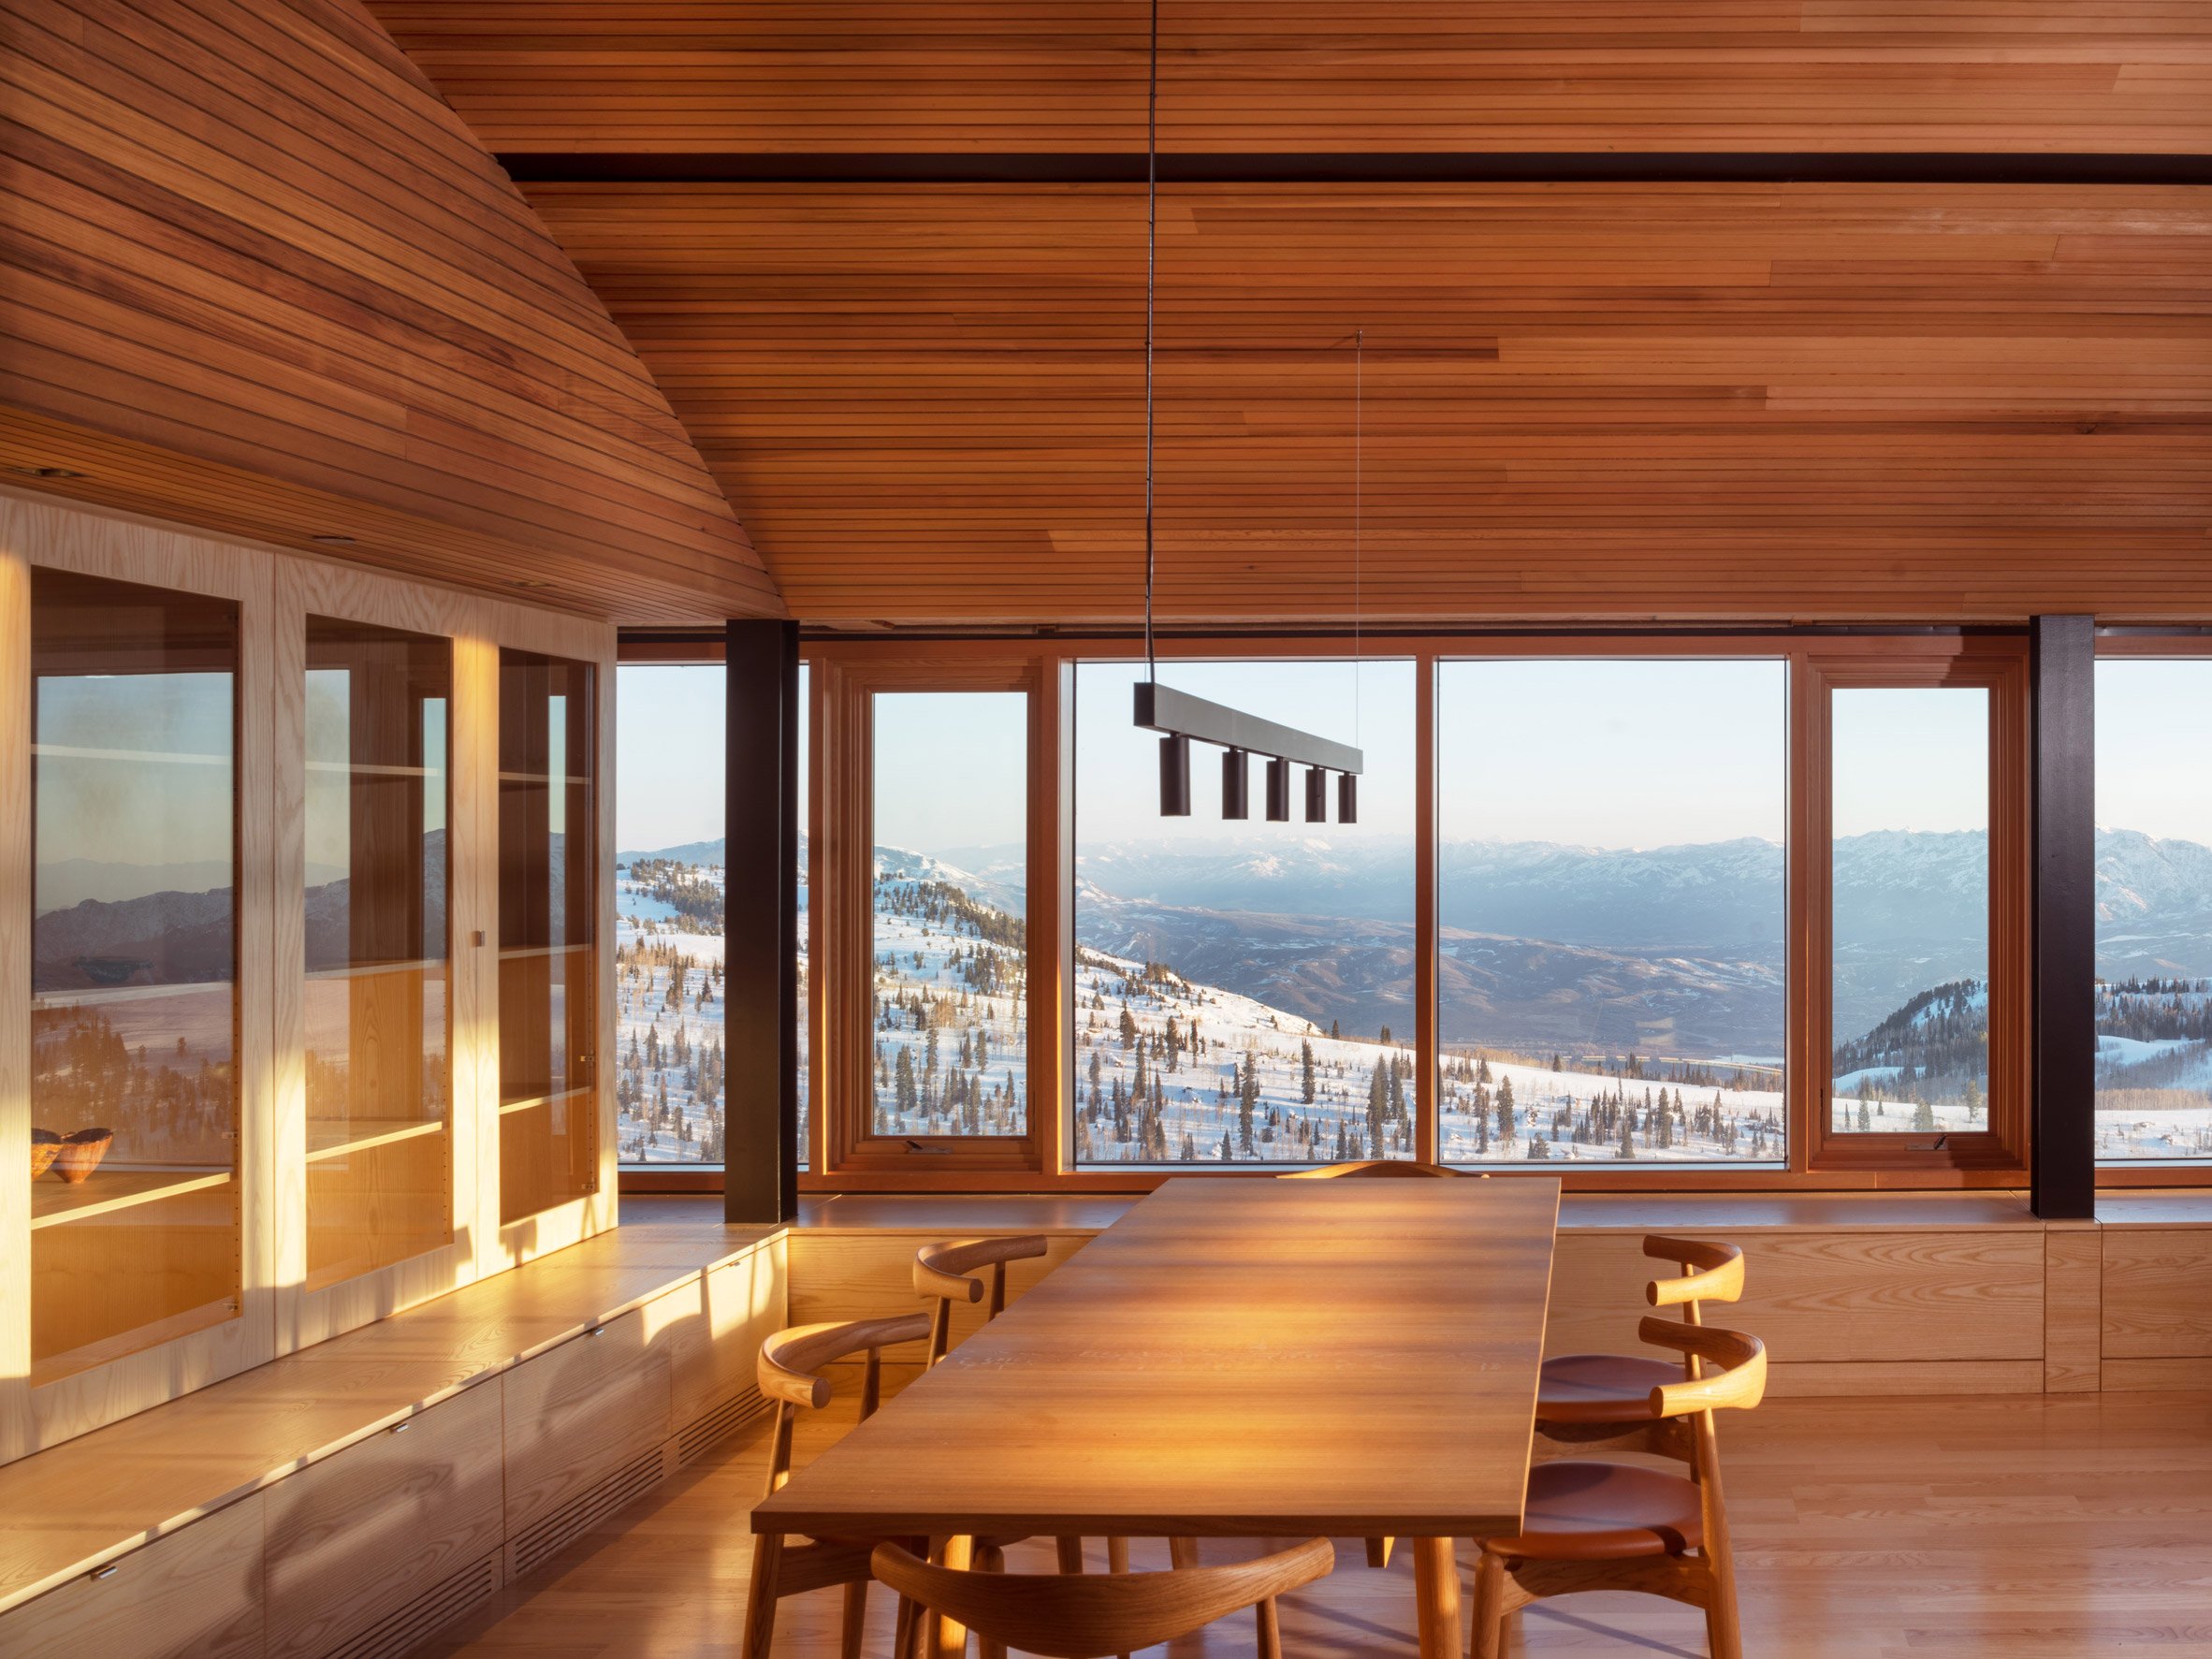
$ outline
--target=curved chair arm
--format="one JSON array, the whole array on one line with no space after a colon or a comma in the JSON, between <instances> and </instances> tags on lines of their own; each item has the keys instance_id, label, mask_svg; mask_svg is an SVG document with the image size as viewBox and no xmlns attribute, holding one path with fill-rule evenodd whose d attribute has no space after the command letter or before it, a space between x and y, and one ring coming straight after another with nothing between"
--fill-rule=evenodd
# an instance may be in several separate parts
<instances>
[{"instance_id":1,"label":"curved chair arm","mask_svg":"<svg viewBox=\"0 0 2212 1659\"><path fill-rule=\"evenodd\" d=\"M917 1251L912 1269L913 1285L917 1294L950 1301L973 1302L982 1300L985 1288L982 1279L967 1276L980 1269L1045 1255L1050 1245L1044 1235L1019 1235L1007 1237L964 1239L928 1244Z\"/></svg>"},{"instance_id":2,"label":"curved chair arm","mask_svg":"<svg viewBox=\"0 0 2212 1659\"><path fill-rule=\"evenodd\" d=\"M1405 1159L1376 1159L1335 1164L1313 1169L1286 1171L1278 1179L1302 1179L1457 1177L1461 1172L1446 1167Z\"/></svg>"},{"instance_id":3,"label":"curved chair arm","mask_svg":"<svg viewBox=\"0 0 2212 1659\"><path fill-rule=\"evenodd\" d=\"M815 1374L821 1367L849 1355L903 1342L926 1339L931 1332L928 1315L919 1313L886 1318L816 1324L788 1329L768 1338L762 1346L757 1372L760 1390L764 1397L818 1409L827 1404L832 1394L827 1379Z\"/></svg>"},{"instance_id":4,"label":"curved chair arm","mask_svg":"<svg viewBox=\"0 0 2212 1659\"><path fill-rule=\"evenodd\" d=\"M1094 1659L1156 1646L1326 1576L1333 1566L1333 1550L1327 1539L1316 1538L1279 1553L1235 1564L1133 1574L1040 1575L966 1571L930 1564L895 1544L880 1545L870 1560L874 1576L900 1594L1007 1648L1056 1659Z\"/></svg>"},{"instance_id":5,"label":"curved chair arm","mask_svg":"<svg viewBox=\"0 0 2212 1659\"><path fill-rule=\"evenodd\" d=\"M1647 1288L1648 1302L1656 1308L1710 1301L1734 1302L1740 1297L1744 1284L1743 1252L1737 1245L1650 1234L1642 1242L1642 1251L1649 1258L1681 1262L1685 1271L1681 1276L1652 1281Z\"/></svg>"},{"instance_id":6,"label":"curved chair arm","mask_svg":"<svg viewBox=\"0 0 2212 1659\"><path fill-rule=\"evenodd\" d=\"M1656 1386L1651 1392L1651 1409L1656 1418L1675 1418L1710 1410L1755 1407L1763 1398L1768 1375L1768 1356L1763 1343L1755 1336L1717 1327L1691 1325L1646 1316L1640 1322L1639 1336L1646 1342L1678 1350L1724 1367L1695 1379Z\"/></svg>"}]
</instances>

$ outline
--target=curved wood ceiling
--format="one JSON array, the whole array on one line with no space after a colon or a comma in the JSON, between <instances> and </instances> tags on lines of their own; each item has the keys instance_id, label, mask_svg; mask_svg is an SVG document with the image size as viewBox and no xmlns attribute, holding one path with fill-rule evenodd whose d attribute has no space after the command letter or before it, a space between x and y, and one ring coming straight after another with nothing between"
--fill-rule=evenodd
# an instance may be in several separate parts
<instances>
[{"instance_id":1,"label":"curved wood ceiling","mask_svg":"<svg viewBox=\"0 0 2212 1659\"><path fill-rule=\"evenodd\" d=\"M1340 621L1350 607L1350 333L1367 329L1365 614L1408 619L2007 619L2056 608L2121 618L2212 618L2212 213L2201 186L2059 183L1182 183L1162 189L1161 612L1188 622ZM529 183L524 192L641 351L802 618L827 623L1126 623L1141 604L1142 191L1121 183ZM1162 144L1169 153L1956 153L1962 174L1994 154L2168 155L2199 168L2212 146L2212 8L2164 0L1166 0ZM1145 0L379 0L374 8L492 150L623 157L679 152L774 161L1141 151Z\"/></svg>"}]
</instances>

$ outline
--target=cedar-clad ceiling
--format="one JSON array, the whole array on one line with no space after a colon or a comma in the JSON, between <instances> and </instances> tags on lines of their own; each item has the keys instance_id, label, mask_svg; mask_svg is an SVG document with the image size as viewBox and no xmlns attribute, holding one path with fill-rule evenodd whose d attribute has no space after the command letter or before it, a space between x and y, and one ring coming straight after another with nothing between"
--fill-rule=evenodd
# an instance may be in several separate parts
<instances>
[{"instance_id":1,"label":"cedar-clad ceiling","mask_svg":"<svg viewBox=\"0 0 2212 1659\"><path fill-rule=\"evenodd\" d=\"M2083 607L2115 618L2212 617L2212 8L2133 0L1961 6L1955 0L1302 4L1283 0L1165 0L1160 121L1165 169L1160 232L1161 612L1190 622L1341 619L1351 605L1351 333L1367 334L1362 607L1371 618L1997 618ZM835 623L1126 622L1141 604L1142 196L1122 164L1142 148L1145 1L382 0L373 7L490 149L515 158L528 196L641 351L801 617ZM1726 182L1661 161L1656 182L1591 177L1593 156L1830 157ZM1580 159L1553 182L1483 182L1487 156L1544 169L1555 153ZM944 182L977 161L1025 182Z\"/></svg>"},{"instance_id":2,"label":"cedar-clad ceiling","mask_svg":"<svg viewBox=\"0 0 2212 1659\"><path fill-rule=\"evenodd\" d=\"M783 609L759 557L643 364L507 179L356 0L109 0L98 5L9 0L0 59L6 135L0 194L0 480L426 577L626 620L699 621Z\"/></svg>"}]
</instances>

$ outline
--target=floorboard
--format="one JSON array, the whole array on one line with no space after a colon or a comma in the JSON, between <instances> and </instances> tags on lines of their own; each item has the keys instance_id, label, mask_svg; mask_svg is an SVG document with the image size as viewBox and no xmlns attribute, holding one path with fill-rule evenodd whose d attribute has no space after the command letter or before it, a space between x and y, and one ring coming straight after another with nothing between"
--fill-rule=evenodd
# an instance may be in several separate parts
<instances>
[{"instance_id":1,"label":"floorboard","mask_svg":"<svg viewBox=\"0 0 2212 1659\"><path fill-rule=\"evenodd\" d=\"M1776 1402L1724 1422L1723 1457L1737 1533L1747 1652L1769 1659L2076 1659L2137 1651L2212 1658L2212 1393ZM736 1653L749 1551L745 1513L760 1491L766 1449L758 1434L732 1440L421 1652L438 1659L679 1659ZM1285 1652L1317 1659L1414 1654L1411 1563L1403 1554L1385 1574L1365 1569L1357 1545L1340 1545L1337 1573L1284 1604ZM1507 1653L1702 1659L1702 1623L1692 1610L1644 1598L1587 1594L1525 1611ZM826 1659L835 1654L838 1594L834 1590L784 1602L775 1649L780 1659ZM1172 1647L1171 1659L1243 1659L1256 1648L1249 1622L1237 1619ZM849 1395L803 1426L797 1456L817 1455L851 1423ZM892 1600L880 1589L871 1598L870 1654L888 1652ZM1010 1570L1047 1570L1051 1550L1030 1545L1010 1553ZM1137 1565L1165 1565L1164 1545L1139 1544ZM1208 1542L1215 1560L1250 1546Z\"/></svg>"}]
</instances>

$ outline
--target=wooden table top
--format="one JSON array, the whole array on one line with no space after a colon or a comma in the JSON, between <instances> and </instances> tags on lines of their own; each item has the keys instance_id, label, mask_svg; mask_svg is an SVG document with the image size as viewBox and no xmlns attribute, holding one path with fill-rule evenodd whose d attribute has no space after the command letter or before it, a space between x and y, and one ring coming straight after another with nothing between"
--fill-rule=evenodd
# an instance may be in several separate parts
<instances>
[{"instance_id":1,"label":"wooden table top","mask_svg":"<svg viewBox=\"0 0 2212 1659\"><path fill-rule=\"evenodd\" d=\"M1280 1536L1288 1534L1477 1537L1518 1529L1528 1464L1560 1191L1558 1181L1215 1181L1171 1180L752 1511L755 1531L863 1536L967 1534Z\"/></svg>"}]
</instances>

